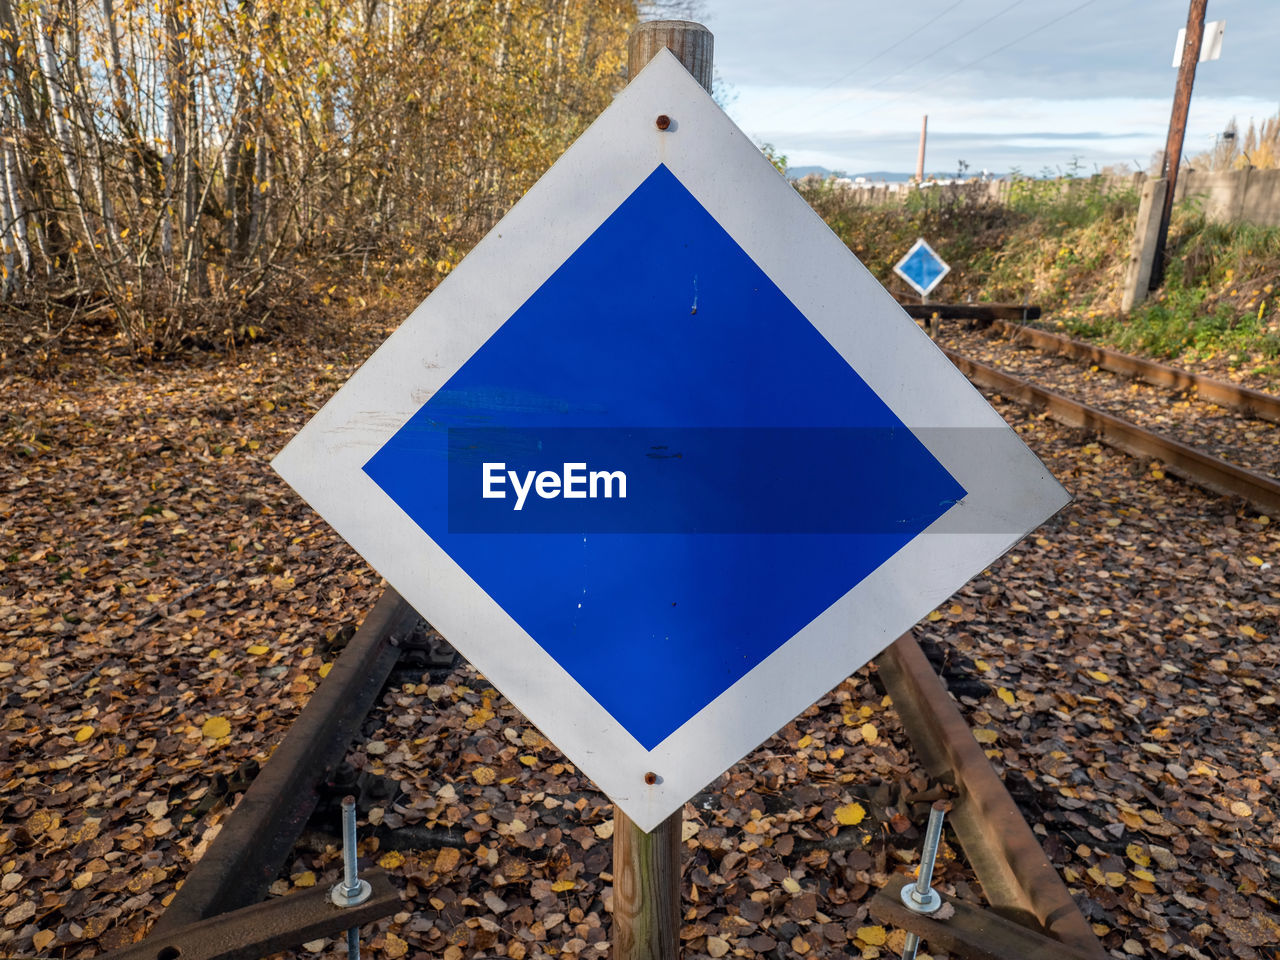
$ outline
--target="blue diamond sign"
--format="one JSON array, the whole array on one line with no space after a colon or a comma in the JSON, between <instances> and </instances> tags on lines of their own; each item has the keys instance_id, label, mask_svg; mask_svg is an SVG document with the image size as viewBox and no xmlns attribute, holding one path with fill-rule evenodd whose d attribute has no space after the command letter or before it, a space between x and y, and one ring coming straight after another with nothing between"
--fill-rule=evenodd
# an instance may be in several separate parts
<instances>
[{"instance_id":1,"label":"blue diamond sign","mask_svg":"<svg viewBox=\"0 0 1280 960\"><path fill-rule=\"evenodd\" d=\"M1066 496L1047 471L678 63L661 53L274 460L274 466L368 561L643 829L652 829L712 779L866 661L1065 502Z\"/></svg>"},{"instance_id":2,"label":"blue diamond sign","mask_svg":"<svg viewBox=\"0 0 1280 960\"><path fill-rule=\"evenodd\" d=\"M919 238L893 268L922 298L927 296L948 273L950 268L923 238Z\"/></svg>"}]
</instances>

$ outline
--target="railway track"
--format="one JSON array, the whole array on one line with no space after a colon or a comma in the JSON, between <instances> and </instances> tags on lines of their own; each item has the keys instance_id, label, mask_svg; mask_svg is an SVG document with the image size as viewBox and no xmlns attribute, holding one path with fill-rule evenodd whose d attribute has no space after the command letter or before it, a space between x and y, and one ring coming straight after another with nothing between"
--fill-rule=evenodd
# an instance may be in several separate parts
<instances>
[{"instance_id":1,"label":"railway track","mask_svg":"<svg viewBox=\"0 0 1280 960\"><path fill-rule=\"evenodd\" d=\"M353 638L326 681L247 792L145 941L110 955L118 960L158 956L247 957L288 944L291 924L299 937L335 928L322 903L304 904L300 896L260 902L291 853L366 716L377 709L377 692L395 668L401 649L428 629L397 596L388 591ZM919 760L933 782L946 785L953 802L951 821L991 912L963 904L959 921L947 928L920 919L918 932L960 956L1101 956L1098 940L1000 779L975 741L973 733L915 640L905 636L879 658L877 672L892 700ZM1106 440L1139 456L1157 459L1174 472L1214 491L1243 497L1263 509L1280 508L1280 484L1270 477L1227 462L1103 410L1034 385L1007 372L953 353L953 359L979 384L1006 397L1046 409L1056 420L1097 432ZM1076 353L1100 368L1100 359L1130 375L1152 377L1161 389L1191 390L1249 416L1266 415L1275 399L1186 375L1135 368L1132 360ZM882 893L870 902L871 913L887 924L911 925L916 919L896 908L891 895ZM381 897L363 919L389 914L397 905L384 876L371 872ZM468 845L462 834L426 831L419 839L428 846ZM261 909L286 900L298 900L293 917ZM1062 343L1026 336L1038 350L1062 350ZM1018 328L1002 328L1006 336L1023 336Z\"/></svg>"},{"instance_id":2,"label":"railway track","mask_svg":"<svg viewBox=\"0 0 1280 960\"><path fill-rule=\"evenodd\" d=\"M311 893L262 901L287 861L355 735L371 712L377 712L378 689L392 676L401 649L433 631L389 587L346 647L326 680L253 782L144 941L101 956L115 960L153 960L156 956L200 960L245 960L335 932L342 918L322 897ZM906 634L880 656L877 670L927 774L952 799L951 821L991 912L960 902L961 920L945 931L932 919L904 912L884 891L870 903L871 913L886 923L913 928L962 957L1053 957L1074 960L1103 957L1099 943L1001 781L984 757L971 731L918 642ZM376 919L400 908L383 871L365 872L379 895L351 919L358 923ZM409 847L472 846L461 833L418 832ZM713 791L694 800L694 806L717 802ZM849 844L866 844L872 835L863 829Z\"/></svg>"},{"instance_id":3,"label":"railway track","mask_svg":"<svg viewBox=\"0 0 1280 960\"><path fill-rule=\"evenodd\" d=\"M1161 468L1219 494L1240 497L1265 514L1280 510L1280 399L1264 393L1023 326L998 321L988 329L995 337L974 331L950 331L942 344L945 353L976 385L1043 412L1067 426L1089 430L1105 442L1136 457L1159 462Z\"/></svg>"},{"instance_id":4,"label":"railway track","mask_svg":"<svg viewBox=\"0 0 1280 960\"><path fill-rule=\"evenodd\" d=\"M315 705L294 726L237 805L169 905L171 912L147 940L116 956L256 956L268 945L280 949L291 934L321 936L347 920L326 915L323 902L304 902L305 890L264 902L292 902L297 909L292 915L257 908L268 887L289 875L300 854L293 841L300 835L305 848L307 811L319 804L340 760L363 754L363 741L394 740L377 729L394 731L396 724L376 694L385 677L404 664L401 653L422 630L416 616L390 594L380 602L312 699ZM1073 900L1079 897L1079 880L1072 880L1071 896L1040 849L1040 843L983 755L974 756L972 726L992 723L943 710L953 703L911 641L901 641L878 662L876 673L886 684L919 761L933 782L949 785L955 808L948 822L964 841L965 852L991 909L981 913L988 945L1004 943L1002 957L1030 956L1024 937L1048 951L1045 955L1076 956L1098 951L1090 925L1097 913L1083 915ZM477 847L462 828L419 831L426 845L463 847L471 857ZM378 897L365 917L397 911L398 895L372 870ZM888 927L896 923L882 901L878 915ZM954 955L966 956L964 939L948 948ZM1013 596L1034 608L1037 602L1020 592ZM971 700L980 695L960 694L953 680L952 694ZM1016 925L1012 928L995 923L993 914ZM471 746L458 742L457 751L464 754ZM425 915L435 912L419 897ZM1199 495L1191 491L1180 495L1195 500ZM1051 835L1063 827L1050 824Z\"/></svg>"}]
</instances>

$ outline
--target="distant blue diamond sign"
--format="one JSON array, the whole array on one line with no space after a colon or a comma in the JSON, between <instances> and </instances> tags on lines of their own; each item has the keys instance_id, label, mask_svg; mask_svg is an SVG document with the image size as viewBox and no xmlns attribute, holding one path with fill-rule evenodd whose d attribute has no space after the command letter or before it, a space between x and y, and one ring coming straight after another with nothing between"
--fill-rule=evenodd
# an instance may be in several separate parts
<instances>
[{"instance_id":1,"label":"distant blue diamond sign","mask_svg":"<svg viewBox=\"0 0 1280 960\"><path fill-rule=\"evenodd\" d=\"M916 290L921 297L927 297L951 269L923 238L919 238L904 256L894 267L894 271Z\"/></svg>"},{"instance_id":2,"label":"distant blue diamond sign","mask_svg":"<svg viewBox=\"0 0 1280 960\"><path fill-rule=\"evenodd\" d=\"M1029 451L674 59L661 53L274 460L273 465L390 583L643 829L652 829L712 779L866 661L1063 503L1066 495Z\"/></svg>"}]
</instances>

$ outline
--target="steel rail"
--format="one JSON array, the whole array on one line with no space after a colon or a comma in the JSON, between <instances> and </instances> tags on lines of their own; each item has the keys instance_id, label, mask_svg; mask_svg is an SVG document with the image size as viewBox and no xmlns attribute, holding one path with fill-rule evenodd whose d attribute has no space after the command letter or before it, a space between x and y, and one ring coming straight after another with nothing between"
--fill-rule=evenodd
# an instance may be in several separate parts
<instances>
[{"instance_id":1,"label":"steel rail","mask_svg":"<svg viewBox=\"0 0 1280 960\"><path fill-rule=\"evenodd\" d=\"M153 935L138 943L99 955L94 960L252 960L297 947L312 940L338 935L352 927L359 927L402 910L400 891L393 886L382 869L376 868L360 876L370 884L372 893L368 900L352 907L338 907L331 900L329 888L316 888L275 898Z\"/></svg>"},{"instance_id":2,"label":"steel rail","mask_svg":"<svg viewBox=\"0 0 1280 960\"><path fill-rule=\"evenodd\" d=\"M992 910L1007 919L1052 938L1078 953L1095 958L1106 957L1100 944L1015 803L988 760L946 688L911 635L902 636L876 659L877 670L892 699L893 705L924 768L933 778L953 784L958 794L949 818Z\"/></svg>"},{"instance_id":3,"label":"steel rail","mask_svg":"<svg viewBox=\"0 0 1280 960\"><path fill-rule=\"evenodd\" d=\"M146 942L213 916L246 907L261 900L279 872L318 801L317 786L337 768L395 664L399 654L400 638L415 631L420 621L417 613L393 590L388 587L372 609L243 796L151 930Z\"/></svg>"},{"instance_id":4,"label":"steel rail","mask_svg":"<svg viewBox=\"0 0 1280 960\"><path fill-rule=\"evenodd\" d=\"M944 353L972 382L1035 409L1042 409L1057 422L1090 431L1110 445L1136 456L1157 459L1171 472L1216 493L1245 499L1260 510L1273 515L1280 510L1280 482L1205 453L1181 442L1151 431L1091 406L945 349Z\"/></svg>"},{"instance_id":5,"label":"steel rail","mask_svg":"<svg viewBox=\"0 0 1280 960\"><path fill-rule=\"evenodd\" d=\"M1037 305L1027 305L1004 303L915 303L898 301L906 313L914 319L929 319L936 318L942 320L967 319L990 323L1014 320L1033 320L1041 318L1041 307Z\"/></svg>"},{"instance_id":6,"label":"steel rail","mask_svg":"<svg viewBox=\"0 0 1280 960\"><path fill-rule=\"evenodd\" d=\"M1077 948L1046 937L1032 929L961 900L941 894L942 903L951 907L950 916L943 921L929 914L915 913L906 907L901 898L901 890L912 881L910 877L896 876L873 897L869 905L870 914L883 924L909 930L925 941L933 951L945 951L970 960L1097 960L1101 952Z\"/></svg>"},{"instance_id":7,"label":"steel rail","mask_svg":"<svg viewBox=\"0 0 1280 960\"><path fill-rule=\"evenodd\" d=\"M1216 379L1061 335L1016 323L1006 322L1006 318L994 321L990 329L1007 337L1014 342L1028 344L1043 352L1062 355L1074 359L1088 361L1107 371L1138 378L1150 384L1180 390L1195 390L1200 398L1271 422L1280 423L1280 397L1232 383Z\"/></svg>"}]
</instances>

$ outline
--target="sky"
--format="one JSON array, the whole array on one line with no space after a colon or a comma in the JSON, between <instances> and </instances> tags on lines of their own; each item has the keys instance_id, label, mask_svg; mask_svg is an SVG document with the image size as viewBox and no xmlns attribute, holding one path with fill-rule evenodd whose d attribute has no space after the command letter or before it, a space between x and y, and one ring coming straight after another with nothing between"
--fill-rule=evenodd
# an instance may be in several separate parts
<instances>
[{"instance_id":1,"label":"sky","mask_svg":"<svg viewBox=\"0 0 1280 960\"><path fill-rule=\"evenodd\" d=\"M1075 169L1082 175L1119 165L1145 170L1166 139L1177 72L1171 65L1177 31L1187 23L1189 0L908 0L896 3L837 0L692 0L689 12L713 31L719 96L734 121L757 141L771 143L795 166L816 165L853 174L874 171L914 172L922 115L928 114L927 172L953 175L963 160L972 172L1016 170L1031 175ZM1233 117L1242 129L1277 113L1280 100L1280 0L1209 0L1207 20L1226 20L1221 60L1198 64L1184 152L1189 157L1207 150Z\"/></svg>"}]
</instances>

